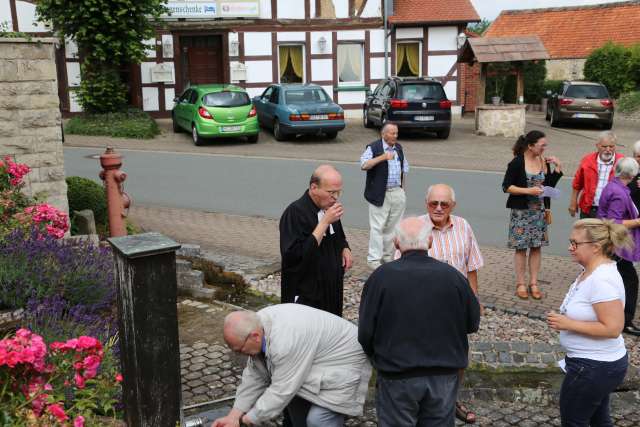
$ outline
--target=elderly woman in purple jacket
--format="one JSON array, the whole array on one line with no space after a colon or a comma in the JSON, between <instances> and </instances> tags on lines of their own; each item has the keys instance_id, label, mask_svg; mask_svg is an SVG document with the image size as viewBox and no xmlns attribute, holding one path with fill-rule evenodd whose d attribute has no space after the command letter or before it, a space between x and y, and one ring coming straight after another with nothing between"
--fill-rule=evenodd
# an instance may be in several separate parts
<instances>
[{"instance_id":1,"label":"elderly woman in purple jacket","mask_svg":"<svg viewBox=\"0 0 640 427\"><path fill-rule=\"evenodd\" d=\"M598 218L610 219L628 228L635 244L633 249L621 250L616 253L617 268L623 280L625 291L625 323L623 332L640 337L640 330L632 322L635 314L638 294L638 286L639 280L633 262L640 261L640 220L638 211L630 196L628 185L638 173L639 165L634 158L627 157L618 161L615 167L615 178L606 185L602 192L597 214Z\"/></svg>"}]
</instances>

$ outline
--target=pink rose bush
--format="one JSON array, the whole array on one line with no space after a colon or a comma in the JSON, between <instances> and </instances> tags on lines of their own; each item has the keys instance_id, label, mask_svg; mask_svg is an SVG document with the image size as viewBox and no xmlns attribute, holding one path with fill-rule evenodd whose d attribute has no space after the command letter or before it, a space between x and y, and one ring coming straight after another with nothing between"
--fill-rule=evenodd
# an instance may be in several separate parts
<instances>
[{"instance_id":1,"label":"pink rose bush","mask_svg":"<svg viewBox=\"0 0 640 427\"><path fill-rule=\"evenodd\" d=\"M0 425L49 426L67 426L80 427L84 426L86 417L93 417L92 408L108 408L114 402L96 402L101 395L100 391L106 387L119 388L119 383L112 373L101 374L100 370L104 355L104 350L100 341L92 337L84 336L50 344L48 349L42 338L26 329L19 329L13 337L0 340ZM70 390L75 397L73 402L64 401ZM113 416L116 411L112 408Z\"/></svg>"},{"instance_id":2,"label":"pink rose bush","mask_svg":"<svg viewBox=\"0 0 640 427\"><path fill-rule=\"evenodd\" d=\"M48 235L58 239L62 238L69 229L69 219L67 214L46 203L37 203L22 193L22 189L24 185L24 177L31 171L27 165L15 162L7 155L2 162L0 159L0 238L17 228L36 228L41 236Z\"/></svg>"}]
</instances>

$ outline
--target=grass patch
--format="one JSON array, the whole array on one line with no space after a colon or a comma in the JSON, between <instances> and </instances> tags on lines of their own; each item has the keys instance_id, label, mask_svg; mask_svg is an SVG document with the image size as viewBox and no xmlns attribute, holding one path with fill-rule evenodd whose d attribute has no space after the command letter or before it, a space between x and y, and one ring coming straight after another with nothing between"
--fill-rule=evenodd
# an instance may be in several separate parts
<instances>
[{"instance_id":1,"label":"grass patch","mask_svg":"<svg viewBox=\"0 0 640 427\"><path fill-rule=\"evenodd\" d=\"M618 100L617 105L619 111L625 113L632 113L640 110L640 91L633 91L622 94Z\"/></svg>"},{"instance_id":2,"label":"grass patch","mask_svg":"<svg viewBox=\"0 0 640 427\"><path fill-rule=\"evenodd\" d=\"M69 134L96 136L103 136L138 139L150 139L161 133L155 120L146 113L136 109L132 109L124 112L103 114L84 115L76 116L70 119L65 127L65 132Z\"/></svg>"}]
</instances>

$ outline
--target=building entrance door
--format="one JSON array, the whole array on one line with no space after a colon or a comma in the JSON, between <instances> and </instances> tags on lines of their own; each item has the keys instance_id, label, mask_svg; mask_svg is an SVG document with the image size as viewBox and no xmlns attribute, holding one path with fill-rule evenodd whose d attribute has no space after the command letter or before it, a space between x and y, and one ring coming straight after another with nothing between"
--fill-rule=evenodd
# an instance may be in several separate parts
<instances>
[{"instance_id":1,"label":"building entrance door","mask_svg":"<svg viewBox=\"0 0 640 427\"><path fill-rule=\"evenodd\" d=\"M180 40L180 44L182 48L183 80L186 86L198 84L224 83L223 62L222 36L218 35L212 35L208 36L183 36Z\"/></svg>"}]
</instances>

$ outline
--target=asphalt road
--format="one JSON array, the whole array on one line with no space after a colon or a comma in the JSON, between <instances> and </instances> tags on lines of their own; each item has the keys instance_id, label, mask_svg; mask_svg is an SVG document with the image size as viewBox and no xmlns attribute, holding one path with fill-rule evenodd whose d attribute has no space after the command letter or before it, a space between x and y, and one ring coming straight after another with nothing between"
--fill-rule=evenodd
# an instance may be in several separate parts
<instances>
[{"instance_id":1,"label":"asphalt road","mask_svg":"<svg viewBox=\"0 0 640 427\"><path fill-rule=\"evenodd\" d=\"M290 159L272 159L199 154L119 150L124 157L123 170L129 175L124 187L137 204L185 208L239 215L278 218L288 204L303 193L313 169L322 162ZM456 192L457 204L455 213L464 217L470 222L481 245L505 247L509 211L505 208L506 196L501 190L502 173L435 169L413 166L407 180L407 214L424 214L424 194L429 185L442 182L452 185ZM343 174L344 192L341 200L345 207L344 225L368 229L368 206L363 197L364 174L355 162L333 162ZM567 212L570 179L563 178L557 186L562 192L561 199L553 202L554 220L550 233L551 244L546 252L566 256L566 243L572 221ZM64 147L66 176L82 176L98 181L99 163L97 156L101 149Z\"/></svg>"}]
</instances>

